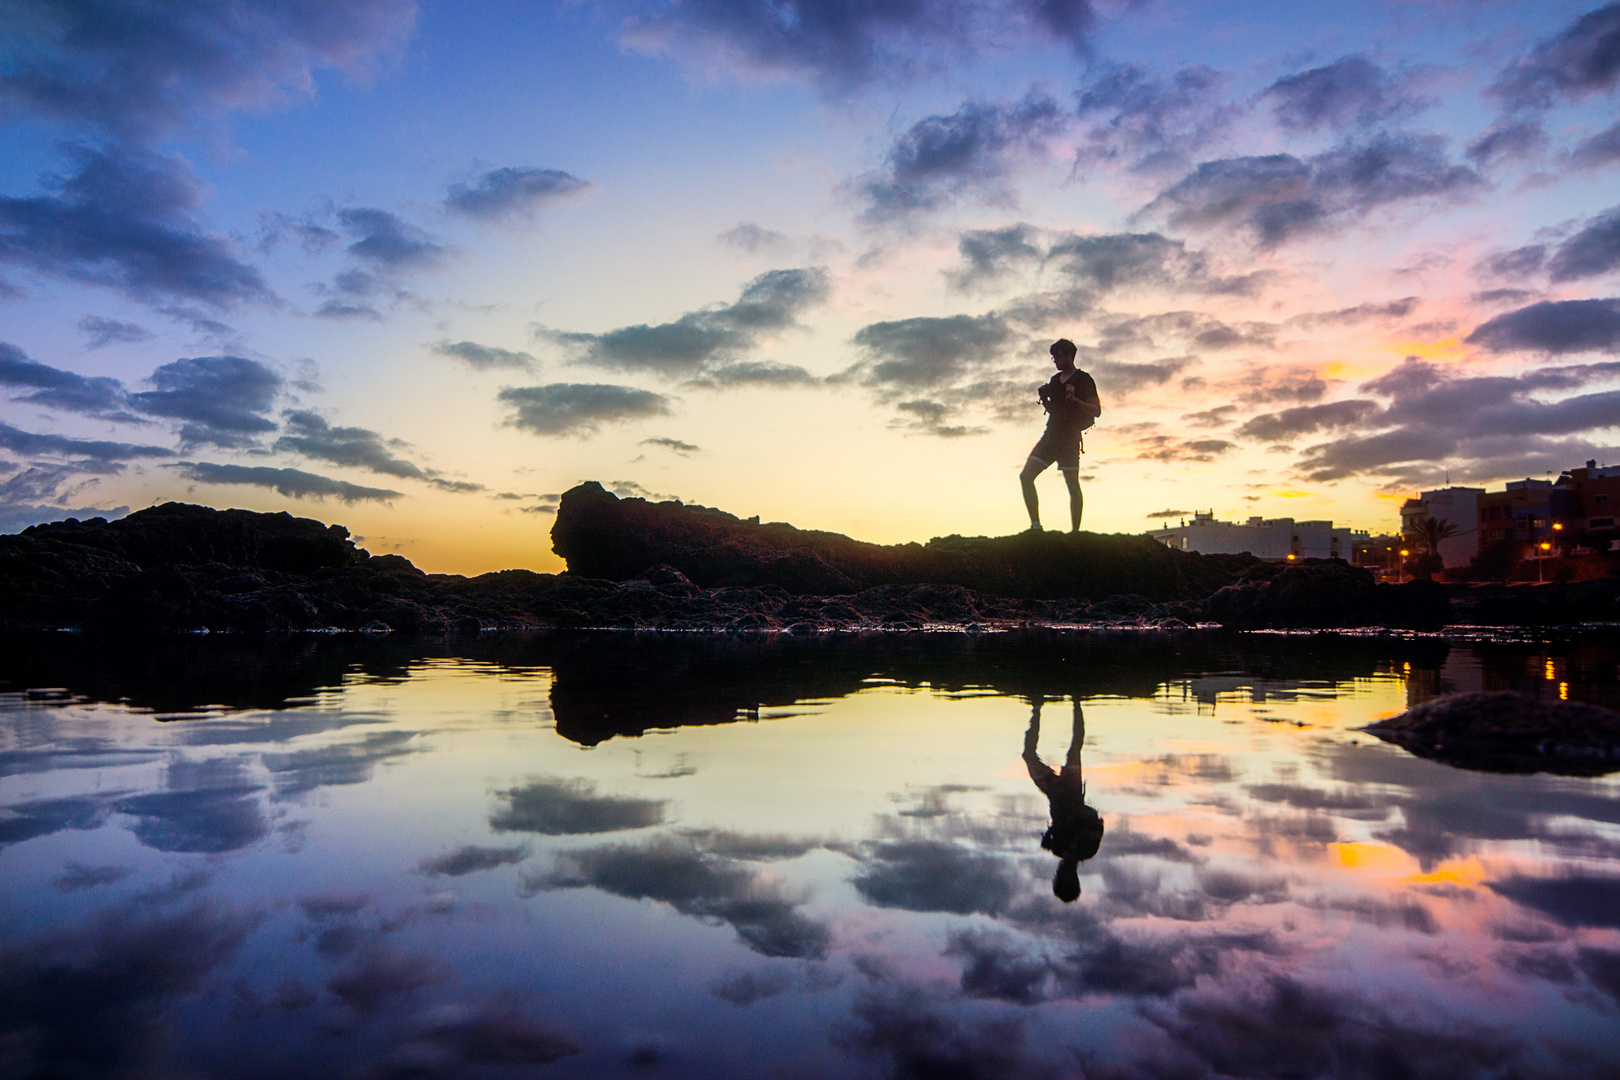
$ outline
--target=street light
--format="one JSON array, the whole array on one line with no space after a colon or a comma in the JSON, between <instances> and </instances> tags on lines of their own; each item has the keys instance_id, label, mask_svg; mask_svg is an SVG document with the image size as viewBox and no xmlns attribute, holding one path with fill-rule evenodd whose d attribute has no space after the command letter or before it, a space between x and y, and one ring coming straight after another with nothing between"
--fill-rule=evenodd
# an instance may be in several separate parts
<instances>
[{"instance_id":1,"label":"street light","mask_svg":"<svg viewBox=\"0 0 1620 1080\"><path fill-rule=\"evenodd\" d=\"M1401 549L1399 552L1401 559L1400 569L1398 577L1398 583L1404 583L1404 577L1405 561L1409 554L1409 549Z\"/></svg>"},{"instance_id":2,"label":"street light","mask_svg":"<svg viewBox=\"0 0 1620 1080\"><path fill-rule=\"evenodd\" d=\"M1539 546L1541 553L1538 557L1538 583L1542 583L1544 580L1543 572L1544 568L1544 561L1551 546L1550 542L1542 541Z\"/></svg>"}]
</instances>

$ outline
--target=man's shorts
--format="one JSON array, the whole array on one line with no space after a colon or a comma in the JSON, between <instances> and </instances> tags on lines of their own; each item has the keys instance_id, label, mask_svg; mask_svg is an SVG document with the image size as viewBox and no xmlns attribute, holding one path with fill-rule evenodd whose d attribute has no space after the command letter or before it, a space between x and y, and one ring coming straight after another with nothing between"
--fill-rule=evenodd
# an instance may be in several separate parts
<instances>
[{"instance_id":1,"label":"man's shorts","mask_svg":"<svg viewBox=\"0 0 1620 1080\"><path fill-rule=\"evenodd\" d=\"M1039 461L1044 465L1055 463L1060 470L1078 470L1080 437L1077 433L1071 436L1048 430L1031 450L1029 456Z\"/></svg>"}]
</instances>

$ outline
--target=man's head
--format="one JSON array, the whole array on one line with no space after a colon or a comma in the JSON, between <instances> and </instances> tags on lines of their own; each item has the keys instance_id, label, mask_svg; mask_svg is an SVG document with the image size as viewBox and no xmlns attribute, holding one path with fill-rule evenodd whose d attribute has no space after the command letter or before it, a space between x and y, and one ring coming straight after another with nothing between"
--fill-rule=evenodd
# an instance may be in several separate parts
<instances>
[{"instance_id":1,"label":"man's head","mask_svg":"<svg viewBox=\"0 0 1620 1080\"><path fill-rule=\"evenodd\" d=\"M1054 895L1064 903L1070 903L1077 899L1082 892L1078 876L1077 859L1065 858L1059 864L1054 876L1053 885Z\"/></svg>"},{"instance_id":2,"label":"man's head","mask_svg":"<svg viewBox=\"0 0 1620 1080\"><path fill-rule=\"evenodd\" d=\"M1055 365L1060 371L1068 371L1074 368L1077 351L1077 346L1068 339L1060 339L1051 345L1049 350Z\"/></svg>"}]
</instances>

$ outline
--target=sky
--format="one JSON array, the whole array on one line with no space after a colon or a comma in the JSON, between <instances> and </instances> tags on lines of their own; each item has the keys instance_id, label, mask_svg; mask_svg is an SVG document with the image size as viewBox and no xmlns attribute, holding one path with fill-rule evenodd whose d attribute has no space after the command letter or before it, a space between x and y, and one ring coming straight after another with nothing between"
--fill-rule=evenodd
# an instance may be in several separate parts
<instances>
[{"instance_id":1,"label":"sky","mask_svg":"<svg viewBox=\"0 0 1620 1080\"><path fill-rule=\"evenodd\" d=\"M887 543L1012 532L1026 525L1016 475L1045 421L1034 391L1050 375L1049 344L1072 338L1105 408L1081 459L1088 529L1135 534L1198 509L1395 531L1400 502L1422 488L1554 476L1589 459L1620 460L1620 4L1456 0L1322 5L1109 0L705 0L543 3L277 0L9 0L0 10L0 529L182 500L340 521L373 553L399 552L433 573L563 569L548 540L559 493L582 481ZM1049 525L1066 515L1055 471L1040 480Z\"/></svg>"}]
</instances>

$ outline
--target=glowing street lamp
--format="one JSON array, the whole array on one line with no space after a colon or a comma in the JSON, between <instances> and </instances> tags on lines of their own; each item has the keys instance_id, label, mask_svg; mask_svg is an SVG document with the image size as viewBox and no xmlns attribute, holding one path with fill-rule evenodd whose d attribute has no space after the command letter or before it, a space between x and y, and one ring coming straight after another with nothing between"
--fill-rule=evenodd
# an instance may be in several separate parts
<instances>
[{"instance_id":1,"label":"glowing street lamp","mask_svg":"<svg viewBox=\"0 0 1620 1080\"><path fill-rule=\"evenodd\" d=\"M1549 542L1544 541L1539 544L1540 554L1537 559L1538 565L1538 584L1544 581L1543 571L1544 567L1544 561L1551 547Z\"/></svg>"},{"instance_id":2,"label":"glowing street lamp","mask_svg":"<svg viewBox=\"0 0 1620 1080\"><path fill-rule=\"evenodd\" d=\"M1405 561L1409 554L1409 549L1402 549L1398 552L1401 558L1400 571L1398 577L1398 583L1404 582L1404 573Z\"/></svg>"}]
</instances>

